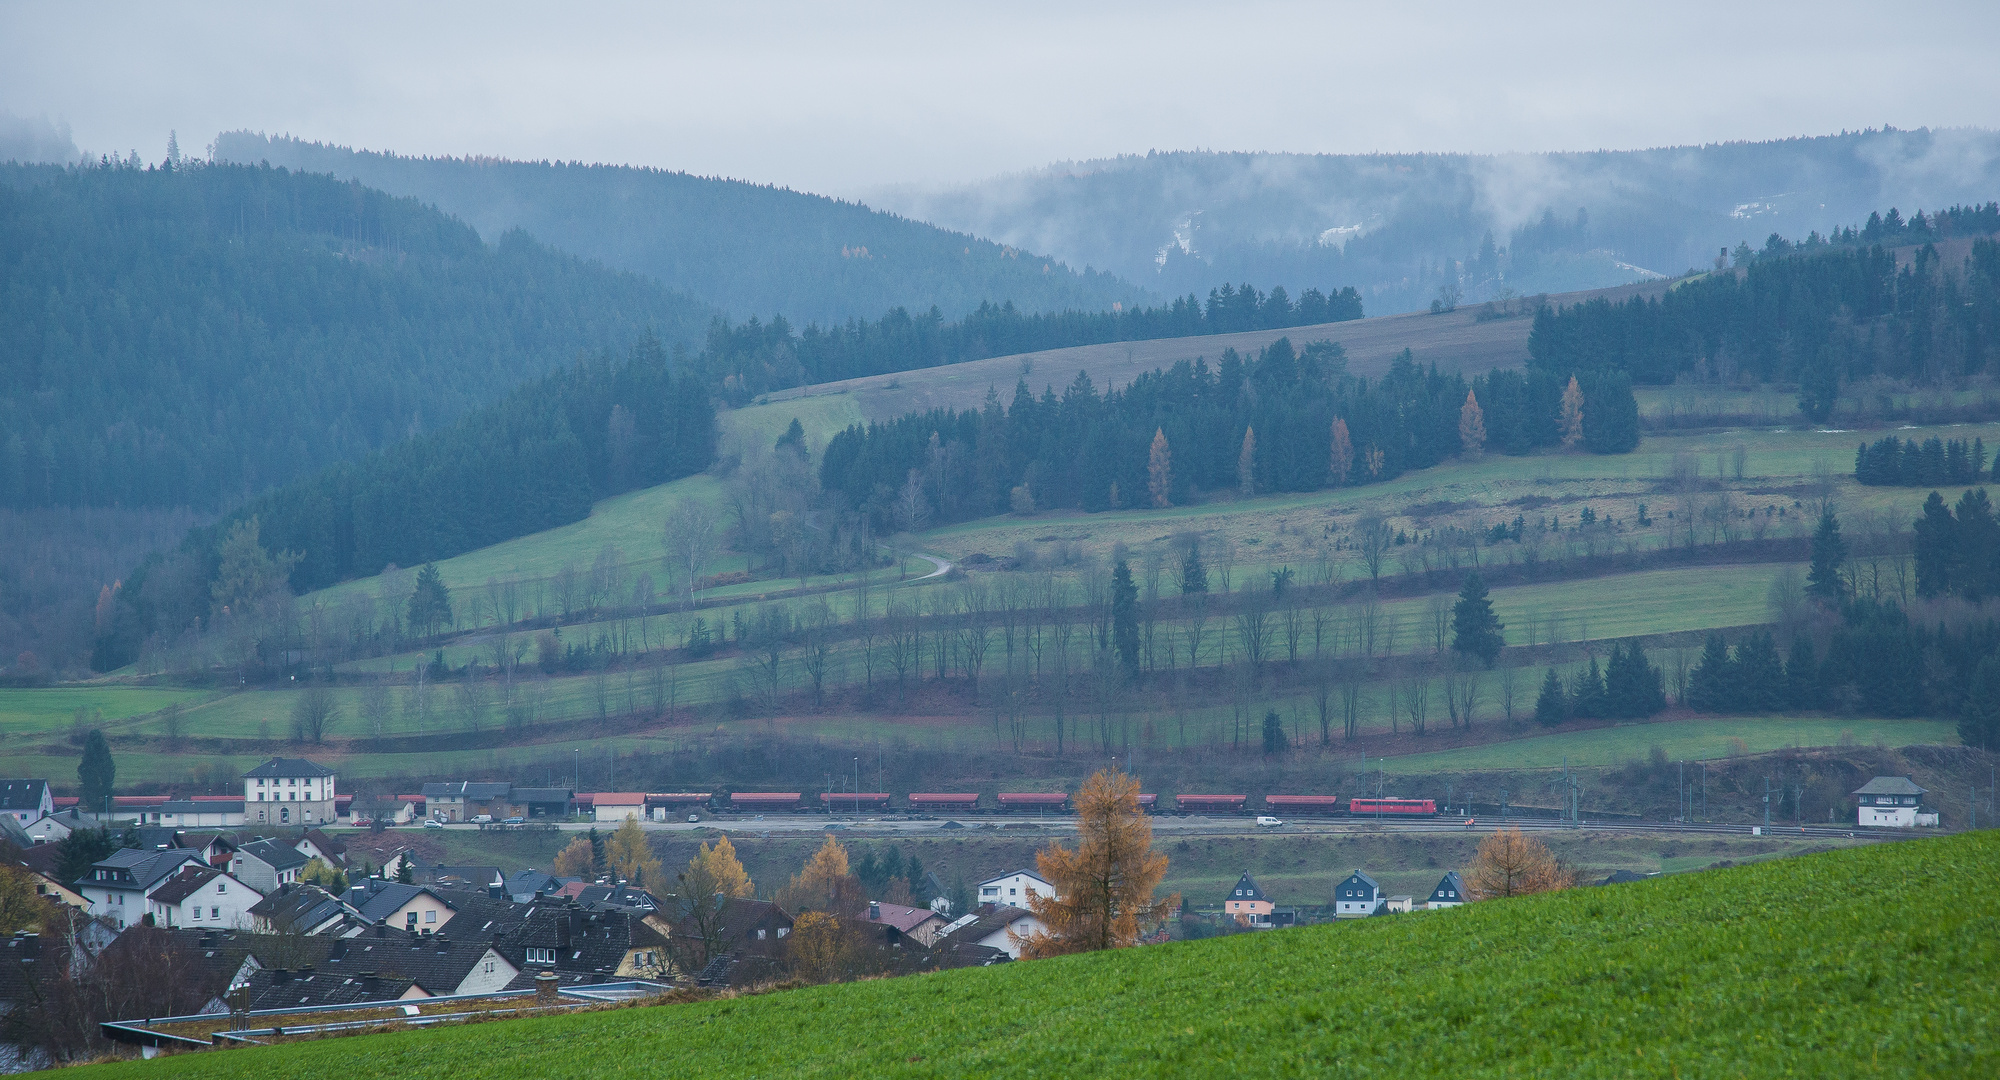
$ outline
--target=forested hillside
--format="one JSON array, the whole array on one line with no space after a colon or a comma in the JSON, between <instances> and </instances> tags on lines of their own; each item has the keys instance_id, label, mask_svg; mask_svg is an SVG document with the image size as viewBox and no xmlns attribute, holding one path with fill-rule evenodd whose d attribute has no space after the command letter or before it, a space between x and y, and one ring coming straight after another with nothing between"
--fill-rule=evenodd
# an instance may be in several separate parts
<instances>
[{"instance_id":1,"label":"forested hillside","mask_svg":"<svg viewBox=\"0 0 2000 1080\"><path fill-rule=\"evenodd\" d=\"M1123 310L1027 313L1010 303L985 303L957 323L946 323L937 307L917 317L898 307L876 321L856 320L824 329L813 323L797 334L781 315L766 323L754 318L734 327L724 319L711 326L701 364L712 385L735 404L774 390L1042 350L1119 341L1157 340L1358 320L1363 314L1360 298L1351 287L1328 294L1307 288L1294 303L1281 285L1267 294L1247 283L1239 288L1226 284L1210 291L1205 305L1192 294L1160 307Z\"/></svg>"},{"instance_id":2,"label":"forested hillside","mask_svg":"<svg viewBox=\"0 0 2000 1080\"><path fill-rule=\"evenodd\" d=\"M2000 356L2000 243L1984 238L2000 230L2000 203L1924 215L1871 215L1867 225L1822 238L1816 232L1797 245L1773 235L1760 253L1739 252L1739 272L1713 274L1654 298L1637 298L1615 304L1602 300L1538 312L1530 339L1531 367L1561 372L1585 362L1619 368L1641 383L1667 383L1684 374L1726 383L1744 379L1798 383L1800 410L1816 422L1829 416L1842 386L1872 378L1937 383L1990 373ZM1972 241L1963 260L1946 259L1936 245L1954 238ZM1893 248L1922 245L1900 261Z\"/></svg>"},{"instance_id":3,"label":"forested hillside","mask_svg":"<svg viewBox=\"0 0 2000 1080\"><path fill-rule=\"evenodd\" d=\"M625 347L651 333L668 342L697 341L713 310L640 278L551 251L519 232L488 248L470 228L431 208L349 183L259 166L93 167L0 165L0 506L230 506L256 491L441 425L589 351Z\"/></svg>"},{"instance_id":4,"label":"forested hillside","mask_svg":"<svg viewBox=\"0 0 2000 1080\"><path fill-rule=\"evenodd\" d=\"M1012 302L1024 311L1093 310L1148 300L1149 294L1106 273L1076 269L1040 255L843 201L770 186L647 168L473 158L412 158L242 132L220 134L214 151L220 160L278 165L348 179L438 205L492 238L516 227L559 249L653 277L741 317L779 311L800 324L873 317L898 306L920 312L937 306L948 320L974 311L982 302Z\"/></svg>"},{"instance_id":5,"label":"forested hillside","mask_svg":"<svg viewBox=\"0 0 2000 1080\"><path fill-rule=\"evenodd\" d=\"M1298 350L1282 338L1252 359L1226 350L1213 370L1203 360L1143 375L1129 386L1100 393L1081 372L1059 397L1052 388L1038 399L1021 381L1009 408L992 395L983 411L938 410L844 431L830 442L821 461L822 487L852 508L870 511L880 528L918 530L931 523L1050 508L1106 509L1184 504L1203 492L1234 488L1244 495L1371 483L1489 448L1513 454L1565 442L1606 454L1628 451L1638 443L1638 416L1628 380L1618 374L1562 376L1502 370L1471 380L1419 366L1407 352L1376 382L1345 374L1345 355L1337 343L1313 342Z\"/></svg>"},{"instance_id":6,"label":"forested hillside","mask_svg":"<svg viewBox=\"0 0 2000 1080\"><path fill-rule=\"evenodd\" d=\"M117 592L112 625L102 628L94 664L104 670L130 662L147 635L229 617L231 602L266 602L270 592L306 591L395 564L412 566L582 519L597 499L699 472L715 455L715 417L706 388L693 376L677 376L658 342L648 340L617 362L605 356L559 370L444 428L263 494L215 525L193 531L177 552L147 561ZM253 574L230 566L231 536L246 525L258 531L248 534L275 558ZM258 578L242 589L227 583Z\"/></svg>"},{"instance_id":7,"label":"forested hillside","mask_svg":"<svg viewBox=\"0 0 2000 1080\"><path fill-rule=\"evenodd\" d=\"M1894 205L1905 213L1991 198L2000 187L2000 134L1976 129L1880 130L1784 140L1581 153L1312 155L1269 153L1167 152L1064 163L949 190L894 189L874 196L879 206L1101 268L1171 296L1221 280L1293 283L1296 287L1354 285L1377 315L1425 309L1444 292L1468 301L1603 287L1710 266L1719 248L1757 242L1775 230L1793 238L1833 229Z\"/></svg>"}]
</instances>

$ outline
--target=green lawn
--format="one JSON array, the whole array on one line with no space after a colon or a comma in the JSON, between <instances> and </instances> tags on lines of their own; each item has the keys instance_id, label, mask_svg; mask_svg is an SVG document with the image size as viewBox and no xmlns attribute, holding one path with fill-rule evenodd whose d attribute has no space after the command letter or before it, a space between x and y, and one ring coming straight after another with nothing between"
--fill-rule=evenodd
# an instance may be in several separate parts
<instances>
[{"instance_id":1,"label":"green lawn","mask_svg":"<svg viewBox=\"0 0 2000 1080\"><path fill-rule=\"evenodd\" d=\"M256 1077L343 1074L476 1077L777 1076L1386 1076L1991 1076L2000 1070L2000 898L1989 885L2000 868L2000 831L1862 847L1748 866L1404 916L727 1000L179 1055L151 1062L92 1067L106 1076ZM1902 896L1952 899L1922 907L1882 903L1885 887Z\"/></svg>"},{"instance_id":2,"label":"green lawn","mask_svg":"<svg viewBox=\"0 0 2000 1080\"><path fill-rule=\"evenodd\" d=\"M1385 763L1403 774L1482 770L1560 768L1566 755L1571 766L1609 766L1646 758L1656 745L1672 760L1717 759L1732 756L1732 740L1741 740L1746 753L1760 753L1787 748L1849 744L1902 746L1918 744L1957 744L1956 727L1947 721L1804 717L1796 718L1727 718L1674 720L1542 735L1480 746L1388 758Z\"/></svg>"},{"instance_id":3,"label":"green lawn","mask_svg":"<svg viewBox=\"0 0 2000 1080\"><path fill-rule=\"evenodd\" d=\"M173 703L191 705L211 695L206 692L135 686L91 686L87 685L25 689L0 689L0 734L43 733L65 729L72 723L78 709L86 710L88 724L96 726L99 720L111 722L151 713Z\"/></svg>"}]
</instances>

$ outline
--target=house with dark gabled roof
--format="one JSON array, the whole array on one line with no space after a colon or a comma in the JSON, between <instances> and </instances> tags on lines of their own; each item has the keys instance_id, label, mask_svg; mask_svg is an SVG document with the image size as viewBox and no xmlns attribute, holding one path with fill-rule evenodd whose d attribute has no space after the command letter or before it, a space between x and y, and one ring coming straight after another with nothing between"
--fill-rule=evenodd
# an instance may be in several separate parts
<instances>
[{"instance_id":1,"label":"house with dark gabled roof","mask_svg":"<svg viewBox=\"0 0 2000 1080\"><path fill-rule=\"evenodd\" d=\"M415 933L436 933L453 918L456 908L439 889L377 878L369 878L352 885L342 897L343 901L356 910L361 921L372 926L383 926Z\"/></svg>"},{"instance_id":2,"label":"house with dark gabled roof","mask_svg":"<svg viewBox=\"0 0 2000 1080\"><path fill-rule=\"evenodd\" d=\"M329 836L317 828L310 828L295 842L294 847L309 858L318 858L331 867L342 868L346 867L346 857L347 849L345 844Z\"/></svg>"},{"instance_id":3,"label":"house with dark gabled roof","mask_svg":"<svg viewBox=\"0 0 2000 1080\"><path fill-rule=\"evenodd\" d=\"M1357 870L1335 887L1336 918L1342 919L1367 917L1375 915L1383 909L1385 901L1380 885L1363 870Z\"/></svg>"},{"instance_id":4,"label":"house with dark gabled roof","mask_svg":"<svg viewBox=\"0 0 2000 1080\"><path fill-rule=\"evenodd\" d=\"M55 805L47 779L9 779L0 779L0 813L13 817L20 825L27 825L54 812Z\"/></svg>"},{"instance_id":5,"label":"house with dark gabled roof","mask_svg":"<svg viewBox=\"0 0 2000 1080\"><path fill-rule=\"evenodd\" d=\"M278 887L249 909L254 929L261 932L294 935L338 934L351 931L361 923L358 913L341 899L312 884L288 883Z\"/></svg>"},{"instance_id":6,"label":"house with dark gabled roof","mask_svg":"<svg viewBox=\"0 0 2000 1080\"><path fill-rule=\"evenodd\" d=\"M156 926L171 928L249 930L255 923L250 909L263 899L262 895L223 871L202 862L179 865L175 873L147 894L147 911Z\"/></svg>"},{"instance_id":7,"label":"house with dark gabled roof","mask_svg":"<svg viewBox=\"0 0 2000 1080\"><path fill-rule=\"evenodd\" d=\"M1934 813L1925 815L1922 810L1922 798L1928 792L1907 777L1875 777L1854 792L1858 806L1858 822L1859 826L1906 828L1922 825L1937 825L1937 817Z\"/></svg>"},{"instance_id":8,"label":"house with dark gabled roof","mask_svg":"<svg viewBox=\"0 0 2000 1080\"><path fill-rule=\"evenodd\" d=\"M934 943L948 922L930 907L915 907L871 900L861 920L882 928L884 943L894 945L908 938L928 948Z\"/></svg>"},{"instance_id":9,"label":"house with dark gabled roof","mask_svg":"<svg viewBox=\"0 0 2000 1080\"><path fill-rule=\"evenodd\" d=\"M91 866L72 886L91 903L90 914L107 918L120 929L141 922L147 909L146 896L184 863L202 864L199 853L185 849L152 850L142 849L121 849Z\"/></svg>"},{"instance_id":10,"label":"house with dark gabled roof","mask_svg":"<svg viewBox=\"0 0 2000 1080\"><path fill-rule=\"evenodd\" d=\"M1022 942L1038 933L1046 932L1046 926L1028 910L1014 907L999 907L965 915L947 925L932 947L939 950L954 945L975 945L997 950L1011 960L1019 959Z\"/></svg>"},{"instance_id":11,"label":"house with dark gabled roof","mask_svg":"<svg viewBox=\"0 0 2000 1080\"><path fill-rule=\"evenodd\" d=\"M671 941L674 962L700 966L724 954L773 957L781 956L784 942L793 927L793 918L774 902L745 898L731 898L725 901L705 934L695 918L687 915L669 924L664 913L654 915L647 920L654 930L665 932Z\"/></svg>"},{"instance_id":12,"label":"house with dark gabled roof","mask_svg":"<svg viewBox=\"0 0 2000 1080\"><path fill-rule=\"evenodd\" d=\"M587 910L578 905L545 902L533 905L524 922L513 933L503 936L501 948L524 971L548 970L560 973L581 973L607 977L657 978L666 975L671 968L668 939L638 914L618 909Z\"/></svg>"},{"instance_id":13,"label":"house with dark gabled roof","mask_svg":"<svg viewBox=\"0 0 2000 1080\"><path fill-rule=\"evenodd\" d=\"M1247 869L1232 889L1224 902L1224 915L1235 921L1239 926L1270 925L1270 918L1275 906L1264 894Z\"/></svg>"},{"instance_id":14,"label":"house with dark gabled roof","mask_svg":"<svg viewBox=\"0 0 2000 1080\"><path fill-rule=\"evenodd\" d=\"M277 839L262 839L241 844L230 858L230 871L233 876L267 896L282 886L297 882L299 871L311 860L293 845Z\"/></svg>"},{"instance_id":15,"label":"house with dark gabled roof","mask_svg":"<svg viewBox=\"0 0 2000 1080\"><path fill-rule=\"evenodd\" d=\"M333 1007L369 1002L422 999L428 995L409 978L376 972L322 970L315 964L296 970L285 968L261 969L250 972L238 985L246 991L248 1007L251 1011ZM224 996L218 995L202 1011L201 1015L226 1015L231 1009Z\"/></svg>"},{"instance_id":16,"label":"house with dark gabled roof","mask_svg":"<svg viewBox=\"0 0 2000 1080\"><path fill-rule=\"evenodd\" d=\"M1469 901L1462 878L1457 871L1448 871L1430 895L1425 905L1426 910L1438 910L1459 906Z\"/></svg>"}]
</instances>

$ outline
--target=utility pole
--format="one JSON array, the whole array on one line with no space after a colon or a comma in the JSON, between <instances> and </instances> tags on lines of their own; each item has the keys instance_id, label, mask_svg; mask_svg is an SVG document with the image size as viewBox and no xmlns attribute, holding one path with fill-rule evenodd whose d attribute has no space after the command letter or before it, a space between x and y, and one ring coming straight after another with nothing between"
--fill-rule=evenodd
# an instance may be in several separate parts
<instances>
[{"instance_id":1,"label":"utility pole","mask_svg":"<svg viewBox=\"0 0 2000 1080\"><path fill-rule=\"evenodd\" d=\"M1765 781L1765 788L1762 800L1764 813L1764 826L1767 830L1771 824L1771 777L1767 774Z\"/></svg>"},{"instance_id":2,"label":"utility pole","mask_svg":"<svg viewBox=\"0 0 2000 1080\"><path fill-rule=\"evenodd\" d=\"M1684 758L1679 764L1679 778L1677 782L1677 820L1682 823L1686 823L1687 797L1685 779L1685 763Z\"/></svg>"}]
</instances>

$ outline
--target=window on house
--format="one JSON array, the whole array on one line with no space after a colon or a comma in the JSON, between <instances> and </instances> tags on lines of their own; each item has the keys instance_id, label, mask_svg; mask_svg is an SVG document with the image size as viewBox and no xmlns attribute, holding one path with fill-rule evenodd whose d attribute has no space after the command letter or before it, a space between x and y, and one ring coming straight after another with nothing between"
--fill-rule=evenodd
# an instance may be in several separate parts
<instances>
[{"instance_id":1,"label":"window on house","mask_svg":"<svg viewBox=\"0 0 2000 1080\"><path fill-rule=\"evenodd\" d=\"M787 935L789 928L783 927L779 927L777 931L777 935L780 939Z\"/></svg>"},{"instance_id":2,"label":"window on house","mask_svg":"<svg viewBox=\"0 0 2000 1080\"><path fill-rule=\"evenodd\" d=\"M219 919L219 906L211 906L211 919Z\"/></svg>"},{"instance_id":3,"label":"window on house","mask_svg":"<svg viewBox=\"0 0 2000 1080\"><path fill-rule=\"evenodd\" d=\"M424 923L435 923L437 920L437 913L434 909L424 912Z\"/></svg>"},{"instance_id":4,"label":"window on house","mask_svg":"<svg viewBox=\"0 0 2000 1080\"><path fill-rule=\"evenodd\" d=\"M767 936L767 930L762 928L757 930L757 940L766 940Z\"/></svg>"}]
</instances>

